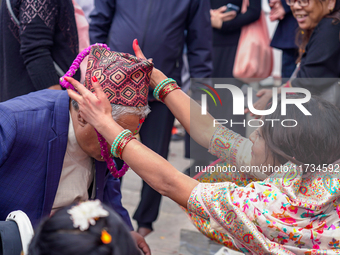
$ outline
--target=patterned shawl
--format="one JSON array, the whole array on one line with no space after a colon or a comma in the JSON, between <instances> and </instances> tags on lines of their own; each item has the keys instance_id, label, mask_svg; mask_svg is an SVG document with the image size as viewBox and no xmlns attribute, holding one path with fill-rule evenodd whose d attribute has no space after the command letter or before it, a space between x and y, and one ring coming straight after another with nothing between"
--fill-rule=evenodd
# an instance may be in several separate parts
<instances>
[{"instance_id":1,"label":"patterned shawl","mask_svg":"<svg viewBox=\"0 0 340 255\"><path fill-rule=\"evenodd\" d=\"M193 190L188 202L188 212L193 222L202 233L228 247L242 252L246 254L340 254L340 162L323 166L309 166L310 173L304 173L301 167L289 162L282 167L283 171L274 173L262 181L252 181L245 172L230 172L208 174L204 177L214 176L215 180L222 176L225 182L213 183L201 183ZM220 158L235 166L240 170L240 166L249 166L251 157L250 152L251 142L224 127L220 127L216 131L211 141L209 151Z\"/></svg>"}]
</instances>

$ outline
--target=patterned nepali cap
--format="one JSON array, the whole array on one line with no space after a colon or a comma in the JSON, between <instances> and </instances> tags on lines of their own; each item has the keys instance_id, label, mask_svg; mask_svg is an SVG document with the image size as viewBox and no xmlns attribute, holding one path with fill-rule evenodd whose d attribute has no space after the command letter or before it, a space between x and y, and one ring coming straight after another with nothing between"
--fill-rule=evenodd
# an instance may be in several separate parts
<instances>
[{"instance_id":1,"label":"patterned nepali cap","mask_svg":"<svg viewBox=\"0 0 340 255\"><path fill-rule=\"evenodd\" d=\"M85 80L85 87L94 93L94 89L91 83L91 78L95 75L99 82L111 103L120 105L137 107L146 106L148 102L148 88L153 68L153 63L136 57L127 53L121 53L108 50L100 46L92 47L89 56Z\"/></svg>"}]
</instances>

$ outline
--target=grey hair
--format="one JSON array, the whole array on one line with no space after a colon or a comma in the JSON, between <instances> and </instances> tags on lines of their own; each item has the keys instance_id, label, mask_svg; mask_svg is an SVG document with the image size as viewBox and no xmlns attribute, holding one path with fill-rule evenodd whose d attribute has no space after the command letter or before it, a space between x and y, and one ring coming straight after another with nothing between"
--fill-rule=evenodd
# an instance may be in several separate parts
<instances>
[{"instance_id":1,"label":"grey hair","mask_svg":"<svg viewBox=\"0 0 340 255\"><path fill-rule=\"evenodd\" d=\"M147 116L151 111L149 106L148 105L140 107L138 107L124 106L115 104L111 104L112 110L112 116L115 121L119 120L120 117L124 115L137 115L140 119L144 118L148 117ZM79 108L78 103L74 100L72 98L72 105L75 110L79 110Z\"/></svg>"}]
</instances>

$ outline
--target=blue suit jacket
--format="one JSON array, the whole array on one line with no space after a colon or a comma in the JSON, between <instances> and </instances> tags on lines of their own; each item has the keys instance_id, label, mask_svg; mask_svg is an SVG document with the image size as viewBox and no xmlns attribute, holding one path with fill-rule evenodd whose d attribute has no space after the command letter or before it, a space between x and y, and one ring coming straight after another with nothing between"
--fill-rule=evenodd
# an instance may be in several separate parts
<instances>
[{"instance_id":1,"label":"blue suit jacket","mask_svg":"<svg viewBox=\"0 0 340 255\"><path fill-rule=\"evenodd\" d=\"M286 4L285 0L281 0L282 5L286 12L285 17L281 20L280 20L278 24L274 35L271 42L271 46L278 49L291 49L298 48L296 44L295 45L295 40L298 27L298 24L291 11L290 7Z\"/></svg>"},{"instance_id":2,"label":"blue suit jacket","mask_svg":"<svg viewBox=\"0 0 340 255\"><path fill-rule=\"evenodd\" d=\"M4 220L12 210L23 210L35 226L41 218L50 214L58 186L67 145L69 121L69 98L66 91L48 90L43 90L9 100L0 104L0 220ZM96 161L96 197L113 208L121 216L132 230L132 226L128 213L121 204L120 181L107 173L106 163Z\"/></svg>"}]
</instances>

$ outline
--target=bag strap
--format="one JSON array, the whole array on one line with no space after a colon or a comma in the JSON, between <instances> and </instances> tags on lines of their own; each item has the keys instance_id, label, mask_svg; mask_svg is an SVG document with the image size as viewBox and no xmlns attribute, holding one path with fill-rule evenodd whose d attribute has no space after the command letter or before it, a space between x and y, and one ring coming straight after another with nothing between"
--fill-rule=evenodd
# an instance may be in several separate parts
<instances>
[{"instance_id":1,"label":"bag strap","mask_svg":"<svg viewBox=\"0 0 340 255\"><path fill-rule=\"evenodd\" d=\"M10 0L6 0L6 2L7 8L11 16L15 23L19 26L20 24L19 20L18 20L14 14L14 13L11 6ZM54 66L57 73L59 77L62 77L65 73L55 61L53 61Z\"/></svg>"},{"instance_id":2,"label":"bag strap","mask_svg":"<svg viewBox=\"0 0 340 255\"><path fill-rule=\"evenodd\" d=\"M289 82L290 82L296 78L297 76L297 74L300 69L300 63L301 62L297 63L296 67L293 72L290 78L289 77Z\"/></svg>"},{"instance_id":3,"label":"bag strap","mask_svg":"<svg viewBox=\"0 0 340 255\"><path fill-rule=\"evenodd\" d=\"M242 5L241 12L243 15L246 11L247 13L247 9L249 5L249 0L243 0Z\"/></svg>"},{"instance_id":4,"label":"bag strap","mask_svg":"<svg viewBox=\"0 0 340 255\"><path fill-rule=\"evenodd\" d=\"M54 61L53 62L54 66L56 71L58 75L58 76L62 77L65 73L58 64Z\"/></svg>"},{"instance_id":5,"label":"bag strap","mask_svg":"<svg viewBox=\"0 0 340 255\"><path fill-rule=\"evenodd\" d=\"M19 21L15 16L11 7L10 0L6 0L7 9L8 9L11 16L17 25L19 25Z\"/></svg>"}]
</instances>

